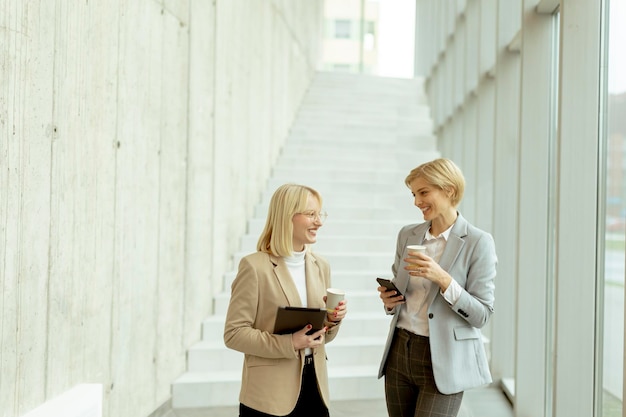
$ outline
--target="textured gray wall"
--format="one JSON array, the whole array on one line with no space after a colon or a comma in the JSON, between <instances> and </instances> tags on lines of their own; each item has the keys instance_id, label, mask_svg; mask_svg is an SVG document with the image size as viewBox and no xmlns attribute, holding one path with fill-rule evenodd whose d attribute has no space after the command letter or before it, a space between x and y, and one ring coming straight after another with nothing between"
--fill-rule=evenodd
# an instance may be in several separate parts
<instances>
[{"instance_id":1,"label":"textured gray wall","mask_svg":"<svg viewBox=\"0 0 626 417\"><path fill-rule=\"evenodd\" d=\"M0 0L0 417L17 417L78 383L93 382L105 384L104 416L146 416L170 398L170 384L185 368L186 348L200 336L200 321L212 312L212 295L221 289L223 274L261 192L317 64L322 1L304 0Z\"/></svg>"}]
</instances>

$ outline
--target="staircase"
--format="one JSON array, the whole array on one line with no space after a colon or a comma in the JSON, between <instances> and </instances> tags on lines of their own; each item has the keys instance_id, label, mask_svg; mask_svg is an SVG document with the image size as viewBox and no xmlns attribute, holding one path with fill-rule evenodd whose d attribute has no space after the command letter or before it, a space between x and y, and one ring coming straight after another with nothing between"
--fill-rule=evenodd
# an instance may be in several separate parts
<instances>
[{"instance_id":1,"label":"staircase","mask_svg":"<svg viewBox=\"0 0 626 417\"><path fill-rule=\"evenodd\" d=\"M421 79L396 79L334 73L318 73L307 94L264 194L248 227L248 233L241 239L241 250L233 256L235 269L241 257L255 251L256 243L264 224L270 198L276 188L283 183L294 182L311 186L321 193L329 217L319 233L313 250L327 259L331 264L332 286L345 289L348 302L348 313L335 340L327 345L330 392L333 401L384 398L383 381L376 378L390 319L384 313L377 291L376 276L390 277L397 234L402 225L423 221L421 214L414 206L410 192L404 184L404 178L413 167L439 156L432 128ZM238 404L243 354L227 349L223 343L223 331L231 284L236 274L235 270L226 274L224 292L215 296L215 314L203 321L202 340L190 348L188 355L188 371L173 383L173 408L230 406Z\"/></svg>"}]
</instances>

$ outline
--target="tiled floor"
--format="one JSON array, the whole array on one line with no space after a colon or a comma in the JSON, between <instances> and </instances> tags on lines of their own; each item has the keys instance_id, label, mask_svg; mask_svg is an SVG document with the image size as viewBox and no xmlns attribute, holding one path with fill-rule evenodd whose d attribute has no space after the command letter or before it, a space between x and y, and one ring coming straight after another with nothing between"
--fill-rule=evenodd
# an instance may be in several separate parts
<instances>
[{"instance_id":1,"label":"tiled floor","mask_svg":"<svg viewBox=\"0 0 626 417\"><path fill-rule=\"evenodd\" d=\"M511 405L506 397L499 388L483 388L467 391L465 393L459 417L514 417ZM333 403L331 407L331 417L387 417L384 400L368 400L366 401L338 401ZM219 407L220 408L184 409L171 410L162 417L238 417L238 407Z\"/></svg>"}]
</instances>

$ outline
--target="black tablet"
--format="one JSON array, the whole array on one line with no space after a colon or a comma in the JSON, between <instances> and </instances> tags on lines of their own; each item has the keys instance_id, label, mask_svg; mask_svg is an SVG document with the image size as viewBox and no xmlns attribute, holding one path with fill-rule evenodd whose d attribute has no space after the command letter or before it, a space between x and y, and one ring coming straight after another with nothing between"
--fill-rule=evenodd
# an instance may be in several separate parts
<instances>
[{"instance_id":1,"label":"black tablet","mask_svg":"<svg viewBox=\"0 0 626 417\"><path fill-rule=\"evenodd\" d=\"M274 327L274 334L290 334L299 331L308 324L312 324L312 329L306 334L310 334L320 330L324 327L324 321L327 313L325 308L310 308L285 306L287 307L278 307L277 315Z\"/></svg>"}]
</instances>

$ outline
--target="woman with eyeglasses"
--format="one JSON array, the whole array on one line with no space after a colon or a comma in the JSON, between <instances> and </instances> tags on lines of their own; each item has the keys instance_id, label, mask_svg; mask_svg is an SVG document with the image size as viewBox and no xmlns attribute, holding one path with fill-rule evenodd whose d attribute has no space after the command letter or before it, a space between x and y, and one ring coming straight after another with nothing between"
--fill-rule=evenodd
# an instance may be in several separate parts
<instances>
[{"instance_id":1,"label":"woman with eyeglasses","mask_svg":"<svg viewBox=\"0 0 626 417\"><path fill-rule=\"evenodd\" d=\"M332 312L328 312L322 329L309 335L310 324L293 334L272 334L278 306L325 308L326 289L331 287L329 263L308 248L317 241L317 234L327 215L321 210L322 199L319 193L310 187L287 183L279 187L272 196L264 229L257 243L257 252L245 256L240 262L237 275L232 285L230 302L225 322L224 339L226 347L245 353L239 402L240 417L281 416L329 416L329 397L325 345L334 339L347 312L346 300L342 301Z\"/></svg>"},{"instance_id":2,"label":"woman with eyeglasses","mask_svg":"<svg viewBox=\"0 0 626 417\"><path fill-rule=\"evenodd\" d=\"M393 316L378 375L385 378L385 394L389 417L457 417L465 390L492 382L480 329L488 322L493 312L497 258L493 236L469 223L457 210L465 189L465 181L461 170L450 160L441 158L423 164L412 170L405 179L406 186L412 191L414 205L422 212L424 222L404 226L399 232L392 270L397 291L380 286L378 290L387 313ZM409 247L418 244L421 248Z\"/></svg>"}]
</instances>

